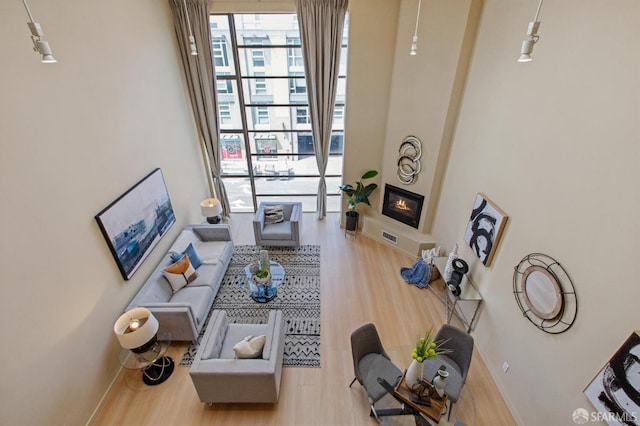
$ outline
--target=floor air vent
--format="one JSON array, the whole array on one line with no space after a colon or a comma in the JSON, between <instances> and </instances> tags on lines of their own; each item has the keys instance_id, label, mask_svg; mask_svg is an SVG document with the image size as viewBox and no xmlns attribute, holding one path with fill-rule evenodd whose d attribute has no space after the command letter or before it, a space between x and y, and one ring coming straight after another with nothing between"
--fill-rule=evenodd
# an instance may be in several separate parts
<instances>
[{"instance_id":1,"label":"floor air vent","mask_svg":"<svg viewBox=\"0 0 640 426\"><path fill-rule=\"evenodd\" d=\"M394 244L397 244L398 238L396 235L391 234L388 232L383 230L381 233L381 237L386 240Z\"/></svg>"}]
</instances>

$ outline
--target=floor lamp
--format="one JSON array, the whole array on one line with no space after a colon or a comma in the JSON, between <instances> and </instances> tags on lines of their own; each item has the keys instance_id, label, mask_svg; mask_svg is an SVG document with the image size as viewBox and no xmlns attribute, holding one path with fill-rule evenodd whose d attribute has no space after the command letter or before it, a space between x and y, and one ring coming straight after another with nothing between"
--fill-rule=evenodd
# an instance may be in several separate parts
<instances>
[{"instance_id":1,"label":"floor lamp","mask_svg":"<svg viewBox=\"0 0 640 426\"><path fill-rule=\"evenodd\" d=\"M156 385L162 383L172 374L175 364L171 358L165 355L168 346L165 342L164 346L158 339L159 322L147 308L137 307L126 312L118 318L114 326L114 331L122 347L132 353L127 353L122 363L126 368L141 369L143 374L143 381L148 385Z\"/></svg>"}]
</instances>

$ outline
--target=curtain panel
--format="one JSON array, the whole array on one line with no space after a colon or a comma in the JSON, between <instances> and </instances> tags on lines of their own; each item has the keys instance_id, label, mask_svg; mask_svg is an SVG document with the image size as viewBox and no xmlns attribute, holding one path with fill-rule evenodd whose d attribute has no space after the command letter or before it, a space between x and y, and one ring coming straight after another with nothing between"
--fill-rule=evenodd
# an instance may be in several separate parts
<instances>
[{"instance_id":1,"label":"curtain panel","mask_svg":"<svg viewBox=\"0 0 640 426\"><path fill-rule=\"evenodd\" d=\"M325 177L329 154L334 107L337 89L341 43L345 17L348 6L348 0L296 0L296 4L303 52L306 80L315 156L320 175L317 198L317 214L319 219L326 217L327 194Z\"/></svg>"},{"instance_id":2,"label":"curtain panel","mask_svg":"<svg viewBox=\"0 0 640 426\"><path fill-rule=\"evenodd\" d=\"M211 176L214 194L220 201L223 211L222 216L229 216L230 206L227 194L221 178L221 149L219 141L219 130L215 76L212 56L209 20L209 0L168 0L171 9L183 67L202 149L206 154L207 173ZM190 33L189 22L194 36L198 55L191 54L189 37Z\"/></svg>"}]
</instances>

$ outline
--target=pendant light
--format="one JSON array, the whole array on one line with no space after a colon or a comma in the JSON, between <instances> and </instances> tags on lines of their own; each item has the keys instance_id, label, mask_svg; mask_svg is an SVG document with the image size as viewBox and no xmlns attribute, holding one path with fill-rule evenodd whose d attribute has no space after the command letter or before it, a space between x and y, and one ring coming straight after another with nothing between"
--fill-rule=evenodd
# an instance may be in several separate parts
<instances>
[{"instance_id":1,"label":"pendant light","mask_svg":"<svg viewBox=\"0 0 640 426\"><path fill-rule=\"evenodd\" d=\"M421 1L423 0L419 0L418 3L418 7L417 11L415 29L410 50L410 55L416 55L417 53L417 39L419 19L421 6Z\"/></svg>"},{"instance_id":2,"label":"pendant light","mask_svg":"<svg viewBox=\"0 0 640 426\"><path fill-rule=\"evenodd\" d=\"M57 61L54 57L47 41L42 39L44 35L42 28L38 22L37 24L34 20L26 0L22 0L30 20L30 22L28 22L28 26L31 32L31 38L34 45L34 51L42 55L42 63L56 63Z\"/></svg>"},{"instance_id":3,"label":"pendant light","mask_svg":"<svg viewBox=\"0 0 640 426\"><path fill-rule=\"evenodd\" d=\"M198 54L196 46L190 21L189 15L186 4L186 0L183 0L183 3L189 31L189 35L190 53L193 56L199 55Z\"/></svg>"},{"instance_id":4,"label":"pendant light","mask_svg":"<svg viewBox=\"0 0 640 426\"><path fill-rule=\"evenodd\" d=\"M540 21L538 19L543 0L540 0L535 16L534 20L529 23L527 33L528 38L523 41L521 48L521 53L518 62L529 62L532 60L531 56L533 49L534 45L538 42L539 38L537 34L540 25Z\"/></svg>"}]
</instances>

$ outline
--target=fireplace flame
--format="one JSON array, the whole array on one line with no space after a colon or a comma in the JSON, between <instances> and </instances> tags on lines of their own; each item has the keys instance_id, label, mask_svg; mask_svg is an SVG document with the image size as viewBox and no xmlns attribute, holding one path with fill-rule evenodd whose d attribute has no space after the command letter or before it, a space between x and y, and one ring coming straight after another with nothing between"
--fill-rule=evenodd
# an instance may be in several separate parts
<instances>
[{"instance_id":1,"label":"fireplace flame","mask_svg":"<svg viewBox=\"0 0 640 426\"><path fill-rule=\"evenodd\" d=\"M406 204L405 200L398 200L394 203L394 207L398 210L410 212L412 211L412 208Z\"/></svg>"}]
</instances>

